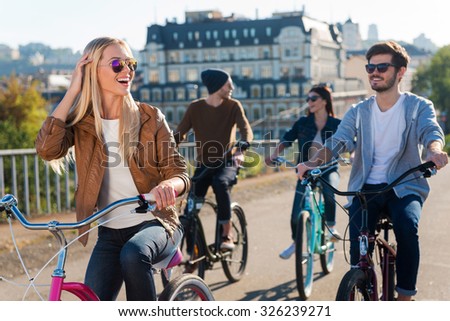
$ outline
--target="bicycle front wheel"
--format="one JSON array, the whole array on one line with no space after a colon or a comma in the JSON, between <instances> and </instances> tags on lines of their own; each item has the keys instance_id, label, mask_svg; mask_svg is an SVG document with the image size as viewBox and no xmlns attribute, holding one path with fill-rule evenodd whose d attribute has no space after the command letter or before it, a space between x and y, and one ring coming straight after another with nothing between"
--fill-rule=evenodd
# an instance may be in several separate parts
<instances>
[{"instance_id":1,"label":"bicycle front wheel","mask_svg":"<svg viewBox=\"0 0 450 321\"><path fill-rule=\"evenodd\" d=\"M296 281L300 299L303 300L307 300L312 291L313 279L313 268L314 254L313 241L314 233L310 213L307 211L302 211L300 214L297 226L295 245L295 249Z\"/></svg>"},{"instance_id":2,"label":"bicycle front wheel","mask_svg":"<svg viewBox=\"0 0 450 321\"><path fill-rule=\"evenodd\" d=\"M224 253L224 256L222 260L222 266L227 279L231 282L238 282L242 277L246 267L248 256L248 237L246 225L247 225L244 212L242 208L238 204L234 203L232 206L232 215L231 219L232 223L232 236L233 234L235 248L231 251Z\"/></svg>"},{"instance_id":3,"label":"bicycle front wheel","mask_svg":"<svg viewBox=\"0 0 450 321\"><path fill-rule=\"evenodd\" d=\"M371 301L370 291L369 288L369 284L366 273L359 269L350 269L344 276L340 283L336 297L336 301Z\"/></svg>"},{"instance_id":4,"label":"bicycle front wheel","mask_svg":"<svg viewBox=\"0 0 450 321\"><path fill-rule=\"evenodd\" d=\"M206 283L199 277L195 275L191 274L183 274L173 279L167 284L162 292L159 297L158 301L215 301L214 297L210 289Z\"/></svg>"}]
</instances>

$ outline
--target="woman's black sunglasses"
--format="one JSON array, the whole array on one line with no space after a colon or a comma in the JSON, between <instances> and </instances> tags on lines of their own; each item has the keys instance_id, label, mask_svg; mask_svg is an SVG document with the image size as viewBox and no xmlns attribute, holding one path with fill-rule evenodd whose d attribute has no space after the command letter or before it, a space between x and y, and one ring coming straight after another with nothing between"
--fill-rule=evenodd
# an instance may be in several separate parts
<instances>
[{"instance_id":1,"label":"woman's black sunglasses","mask_svg":"<svg viewBox=\"0 0 450 321\"><path fill-rule=\"evenodd\" d=\"M390 66L397 67L396 65L389 63L381 63L379 64L366 64L365 66L367 73L372 74L377 68L378 72L383 73L387 71Z\"/></svg>"},{"instance_id":2,"label":"woman's black sunglasses","mask_svg":"<svg viewBox=\"0 0 450 321\"><path fill-rule=\"evenodd\" d=\"M319 96L313 95L315 96L309 96L306 98L306 102L312 101L313 102L314 102L321 97Z\"/></svg>"},{"instance_id":3,"label":"woman's black sunglasses","mask_svg":"<svg viewBox=\"0 0 450 321\"><path fill-rule=\"evenodd\" d=\"M121 60L123 59L115 59L110 62L110 66L111 66L114 73L120 73L127 64L128 68L132 71L135 71L137 67L137 60L133 58L128 58L130 59Z\"/></svg>"}]
</instances>

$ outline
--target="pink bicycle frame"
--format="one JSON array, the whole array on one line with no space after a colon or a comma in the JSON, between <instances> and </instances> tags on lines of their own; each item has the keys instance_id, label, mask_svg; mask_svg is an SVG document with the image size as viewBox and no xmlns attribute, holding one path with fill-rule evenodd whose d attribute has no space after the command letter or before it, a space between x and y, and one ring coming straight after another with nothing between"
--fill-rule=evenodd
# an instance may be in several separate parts
<instances>
[{"instance_id":1,"label":"pink bicycle frame","mask_svg":"<svg viewBox=\"0 0 450 321\"><path fill-rule=\"evenodd\" d=\"M80 282L64 282L64 277L58 276L52 276L52 280L50 288L49 301L60 301L61 297L62 291L66 291L76 296L83 301L99 301L98 297L91 288L84 284Z\"/></svg>"}]
</instances>

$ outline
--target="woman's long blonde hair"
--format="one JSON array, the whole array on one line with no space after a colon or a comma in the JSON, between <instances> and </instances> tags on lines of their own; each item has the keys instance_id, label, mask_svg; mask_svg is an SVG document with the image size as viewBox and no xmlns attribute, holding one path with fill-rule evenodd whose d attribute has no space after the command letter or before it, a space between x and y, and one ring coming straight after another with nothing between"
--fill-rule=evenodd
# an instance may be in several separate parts
<instances>
[{"instance_id":1,"label":"woman's long blonde hair","mask_svg":"<svg viewBox=\"0 0 450 321\"><path fill-rule=\"evenodd\" d=\"M102 107L100 91L100 87L98 83L98 78L97 69L105 49L110 45L117 44L125 49L129 57L133 57L131 50L126 42L119 39L108 37L102 37L94 39L88 43L84 50L84 54L88 54L88 57L92 59L92 62L86 65L83 74L82 88L80 93L76 98L69 112L66 123L68 127L73 126L83 119L87 115L91 113L94 115L96 135L102 140L102 128L101 113ZM140 124L140 115L138 106L129 93L124 99L120 121L119 130L119 137L120 153L122 158L126 163L137 147ZM64 159L71 160L72 157L69 152L66 157L51 162L52 168L59 173L64 169Z\"/></svg>"}]
</instances>

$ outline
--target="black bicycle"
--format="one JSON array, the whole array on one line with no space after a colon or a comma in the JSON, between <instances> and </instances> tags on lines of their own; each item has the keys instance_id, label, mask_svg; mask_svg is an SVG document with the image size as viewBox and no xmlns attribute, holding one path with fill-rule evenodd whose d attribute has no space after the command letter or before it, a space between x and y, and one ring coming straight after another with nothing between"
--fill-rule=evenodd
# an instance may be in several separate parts
<instances>
[{"instance_id":1,"label":"black bicycle","mask_svg":"<svg viewBox=\"0 0 450 321\"><path fill-rule=\"evenodd\" d=\"M213 268L214 264L220 262L227 278L231 282L239 281L242 277L246 267L248 256L248 239L247 224L243 208L236 202L231 202L231 216L233 241L234 245L233 250L225 250L220 248L222 240L222 231L217 214L218 208L216 202L210 199L196 197L193 192L189 194L186 206L188 210L185 215L180 215L180 220L184 227L184 235L180 246L183 256L182 262L176 267L172 268L171 273L177 275L183 273L194 273L203 279L205 278L205 271ZM223 156L227 155L233 148L239 148L243 150L249 147L248 143L239 142L225 152ZM206 175L208 168L203 173L197 177L192 178L192 189L195 190L195 185L197 181ZM210 221L215 220L215 226L213 229L214 224L203 224L204 221ZM163 283L167 282L163 274Z\"/></svg>"}]
</instances>

